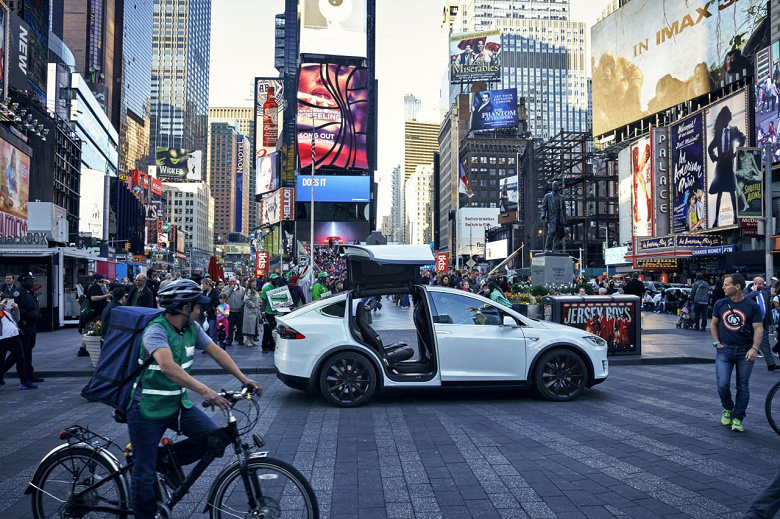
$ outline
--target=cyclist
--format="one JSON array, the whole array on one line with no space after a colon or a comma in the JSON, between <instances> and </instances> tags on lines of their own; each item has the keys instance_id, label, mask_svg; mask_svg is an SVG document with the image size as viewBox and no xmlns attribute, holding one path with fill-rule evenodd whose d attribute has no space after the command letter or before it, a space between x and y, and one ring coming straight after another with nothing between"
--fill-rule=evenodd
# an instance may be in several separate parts
<instances>
[{"instance_id":1,"label":"cyclist","mask_svg":"<svg viewBox=\"0 0 780 519\"><path fill-rule=\"evenodd\" d=\"M131 481L135 518L154 518L156 511L155 483L158 446L166 430L171 429L190 437L205 433L217 428L216 424L198 408L194 407L187 395L187 389L195 391L210 405L227 411L231 403L189 374L196 348L208 354L223 368L237 378L241 383L253 387L260 395L261 385L245 376L231 358L196 324L201 310L200 306L210 303L209 297L203 296L200 286L192 280L183 279L169 284L158 292L159 304L166 311L150 323L143 333L141 356L152 356L153 360L136 381L127 415L127 420L134 458L134 465ZM182 464L196 461L196 457Z\"/></svg>"}]
</instances>

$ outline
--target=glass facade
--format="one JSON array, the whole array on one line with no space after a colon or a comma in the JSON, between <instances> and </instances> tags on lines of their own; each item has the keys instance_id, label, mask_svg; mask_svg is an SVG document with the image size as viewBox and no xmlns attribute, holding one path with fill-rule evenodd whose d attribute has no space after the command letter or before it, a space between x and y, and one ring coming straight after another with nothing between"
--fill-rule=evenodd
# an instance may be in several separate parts
<instances>
[{"instance_id":1,"label":"glass facade","mask_svg":"<svg viewBox=\"0 0 780 519\"><path fill-rule=\"evenodd\" d=\"M151 80L152 93L151 102L151 129L149 150L153 155L157 146L205 151L207 146L209 83L211 4L210 0L154 0L152 69Z\"/></svg>"}]
</instances>

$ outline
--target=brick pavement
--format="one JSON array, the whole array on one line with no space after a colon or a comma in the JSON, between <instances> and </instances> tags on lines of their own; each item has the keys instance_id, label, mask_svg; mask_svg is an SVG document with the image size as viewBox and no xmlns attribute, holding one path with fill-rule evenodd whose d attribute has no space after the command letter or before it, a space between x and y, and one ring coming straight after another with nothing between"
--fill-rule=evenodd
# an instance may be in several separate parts
<instances>
[{"instance_id":1,"label":"brick pavement","mask_svg":"<svg viewBox=\"0 0 780 519\"><path fill-rule=\"evenodd\" d=\"M289 389L269 374L255 377L263 384L262 417L256 431L266 439L270 455L289 461L303 472L315 488L325 518L429 518L440 517L587 518L606 517L631 518L741 518L755 493L767 483L780 463L779 440L763 418L763 396L780 376L756 369L750 384L754 397L748 409L745 434L733 433L719 423L720 408L711 364L617 366L608 380L572 402L559 404L539 400L523 391L466 391L446 393L419 392L380 396L360 409L340 409L327 405L323 398ZM56 377L43 383L41 391L0 391L0 517L30 518L30 500L21 494L40 458L58 443L59 429L77 421L124 445L127 440L126 429L110 420L106 407L88 403L76 395L84 380L79 377ZM175 517L197 517L214 474L231 458L227 456L209 472L175 510ZM210 375L201 378L212 387L230 387L230 377Z\"/></svg>"}]
</instances>

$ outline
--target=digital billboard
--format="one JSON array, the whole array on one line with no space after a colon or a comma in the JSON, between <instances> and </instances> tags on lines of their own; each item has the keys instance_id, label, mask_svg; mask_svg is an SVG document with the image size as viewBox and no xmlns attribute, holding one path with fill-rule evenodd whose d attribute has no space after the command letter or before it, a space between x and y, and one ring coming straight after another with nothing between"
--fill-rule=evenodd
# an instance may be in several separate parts
<instances>
[{"instance_id":1,"label":"digital billboard","mask_svg":"<svg viewBox=\"0 0 780 519\"><path fill-rule=\"evenodd\" d=\"M485 233L486 229L499 225L498 220L500 208L464 208L459 210L458 241L458 253L472 255L485 254Z\"/></svg>"},{"instance_id":2,"label":"digital billboard","mask_svg":"<svg viewBox=\"0 0 780 519\"><path fill-rule=\"evenodd\" d=\"M269 192L274 191L279 188L278 153L271 153L256 160L256 175L255 198Z\"/></svg>"},{"instance_id":3,"label":"digital billboard","mask_svg":"<svg viewBox=\"0 0 780 519\"><path fill-rule=\"evenodd\" d=\"M367 84L368 72L366 68L333 64L303 64L299 70L297 129L298 150L301 170L312 165L312 140L315 146L315 168L327 166L348 169L368 169L366 147L369 103Z\"/></svg>"},{"instance_id":4,"label":"digital billboard","mask_svg":"<svg viewBox=\"0 0 780 519\"><path fill-rule=\"evenodd\" d=\"M709 92L723 83L727 84L743 76L743 70L752 75L752 63L743 53L745 46L766 14L766 0L698 0L670 2L665 0L632 0L592 27L592 71L593 135L600 135L616 128Z\"/></svg>"},{"instance_id":5,"label":"digital billboard","mask_svg":"<svg viewBox=\"0 0 780 519\"><path fill-rule=\"evenodd\" d=\"M315 244L329 245L329 240L338 241L339 244L360 242L364 244L371 231L368 222L362 222L314 221ZM310 223L300 221L296 229L297 239L302 242L309 243L311 234L310 227Z\"/></svg>"},{"instance_id":6,"label":"digital billboard","mask_svg":"<svg viewBox=\"0 0 780 519\"><path fill-rule=\"evenodd\" d=\"M500 78L501 44L501 30L491 30L482 32L454 34L450 36L450 83L468 83L478 81L495 81Z\"/></svg>"},{"instance_id":7,"label":"digital billboard","mask_svg":"<svg viewBox=\"0 0 780 519\"><path fill-rule=\"evenodd\" d=\"M706 218L706 204L704 192L705 185L704 142L703 118L700 111L671 125L670 130L671 136L672 204L671 225L673 234L701 231L705 228Z\"/></svg>"},{"instance_id":8,"label":"digital billboard","mask_svg":"<svg viewBox=\"0 0 780 519\"><path fill-rule=\"evenodd\" d=\"M103 172L82 167L81 172L80 190L79 219L78 230L80 234L85 233L99 239L103 238L104 189L105 175Z\"/></svg>"},{"instance_id":9,"label":"digital billboard","mask_svg":"<svg viewBox=\"0 0 780 519\"><path fill-rule=\"evenodd\" d=\"M266 194L262 197L260 211L260 221L261 225L272 225L277 223L281 220L290 220L294 219L294 209L293 202L295 194L293 188L282 188L274 192Z\"/></svg>"},{"instance_id":10,"label":"digital billboard","mask_svg":"<svg viewBox=\"0 0 780 519\"><path fill-rule=\"evenodd\" d=\"M256 163L256 171L260 169L260 160L277 151L280 142L284 118L283 116L286 105L284 83L280 78L263 78L257 77L255 81L255 120L253 141L254 145L254 155Z\"/></svg>"},{"instance_id":11,"label":"digital billboard","mask_svg":"<svg viewBox=\"0 0 780 519\"><path fill-rule=\"evenodd\" d=\"M737 148L735 178L736 176L737 213L739 218L755 218L764 216L764 181L763 158L764 150L760 148L744 148Z\"/></svg>"},{"instance_id":12,"label":"digital billboard","mask_svg":"<svg viewBox=\"0 0 780 519\"><path fill-rule=\"evenodd\" d=\"M300 53L304 54L309 53L345 56L366 57L367 45L367 13L366 0L300 0L301 17L300 28Z\"/></svg>"},{"instance_id":13,"label":"digital billboard","mask_svg":"<svg viewBox=\"0 0 780 519\"><path fill-rule=\"evenodd\" d=\"M515 174L504 178L500 180L500 187L499 196L500 194L499 206L503 213L507 213L518 208L519 196L519 175Z\"/></svg>"},{"instance_id":14,"label":"digital billboard","mask_svg":"<svg viewBox=\"0 0 780 519\"><path fill-rule=\"evenodd\" d=\"M748 104L747 90L743 89L734 94L719 101L704 109L706 128L706 150L707 154L706 169L707 219L705 225L709 229L733 225L737 224L737 213L736 148L747 144L748 126L747 108Z\"/></svg>"},{"instance_id":15,"label":"digital billboard","mask_svg":"<svg viewBox=\"0 0 780 519\"><path fill-rule=\"evenodd\" d=\"M28 26L30 31L28 38L23 38L19 43L25 43L26 50L19 47L20 57L26 52L27 78L36 96L43 106L46 106L46 97L48 66L49 48L48 42L50 25L49 20L49 3L41 0L24 0L24 20Z\"/></svg>"},{"instance_id":16,"label":"digital billboard","mask_svg":"<svg viewBox=\"0 0 780 519\"><path fill-rule=\"evenodd\" d=\"M202 152L176 148L156 147L156 164L157 178L164 182L199 182L203 181L202 170Z\"/></svg>"},{"instance_id":17,"label":"digital billboard","mask_svg":"<svg viewBox=\"0 0 780 519\"><path fill-rule=\"evenodd\" d=\"M18 236L27 234L27 220L29 193L29 183L30 157L19 150L3 139L0 139L0 236Z\"/></svg>"},{"instance_id":18,"label":"digital billboard","mask_svg":"<svg viewBox=\"0 0 780 519\"><path fill-rule=\"evenodd\" d=\"M471 130L476 132L509 128L516 128L518 123L517 89L503 89L501 90L489 90L476 92L471 94Z\"/></svg>"},{"instance_id":19,"label":"digital billboard","mask_svg":"<svg viewBox=\"0 0 780 519\"><path fill-rule=\"evenodd\" d=\"M314 179L314 202L370 202L370 176L332 176L316 175ZM311 191L312 181L311 176L303 174L298 176L296 192L297 196L297 202L311 202Z\"/></svg>"},{"instance_id":20,"label":"digital billboard","mask_svg":"<svg viewBox=\"0 0 780 519\"><path fill-rule=\"evenodd\" d=\"M654 197L653 188L653 174L651 166L651 139L646 137L633 142L630 147L631 152L632 176L632 230L634 236L653 236Z\"/></svg>"},{"instance_id":21,"label":"digital billboard","mask_svg":"<svg viewBox=\"0 0 780 519\"><path fill-rule=\"evenodd\" d=\"M776 41L769 47L763 49L756 54L756 77L754 86L755 100L754 124L755 128L755 138L756 146L763 147L768 141L772 146L772 162L780 162L780 155L777 136L777 128L780 117L780 100L775 92L780 90L780 42Z\"/></svg>"}]
</instances>

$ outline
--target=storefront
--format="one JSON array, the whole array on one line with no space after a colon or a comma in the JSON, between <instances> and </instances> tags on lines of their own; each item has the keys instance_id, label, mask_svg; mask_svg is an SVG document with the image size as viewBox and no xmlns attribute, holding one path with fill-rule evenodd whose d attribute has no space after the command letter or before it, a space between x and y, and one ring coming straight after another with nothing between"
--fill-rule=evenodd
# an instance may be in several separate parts
<instances>
[{"instance_id":1,"label":"storefront","mask_svg":"<svg viewBox=\"0 0 780 519\"><path fill-rule=\"evenodd\" d=\"M77 324L80 316L77 284L83 286L86 277L90 271L98 272L105 260L83 249L60 247L50 248L44 233L31 233L21 240L25 243L0 243L0 268L2 274L11 273L17 276L24 272L30 272L35 276L37 288L36 292L43 317L38 323L38 331L52 331L69 324Z\"/></svg>"},{"instance_id":2,"label":"storefront","mask_svg":"<svg viewBox=\"0 0 780 519\"><path fill-rule=\"evenodd\" d=\"M685 282L685 274L682 267L683 263L692 258L694 250L707 249L722 246L722 237L718 234L700 234L696 235L672 235L660 237L634 237L633 265L635 270L656 273L660 282Z\"/></svg>"}]
</instances>

